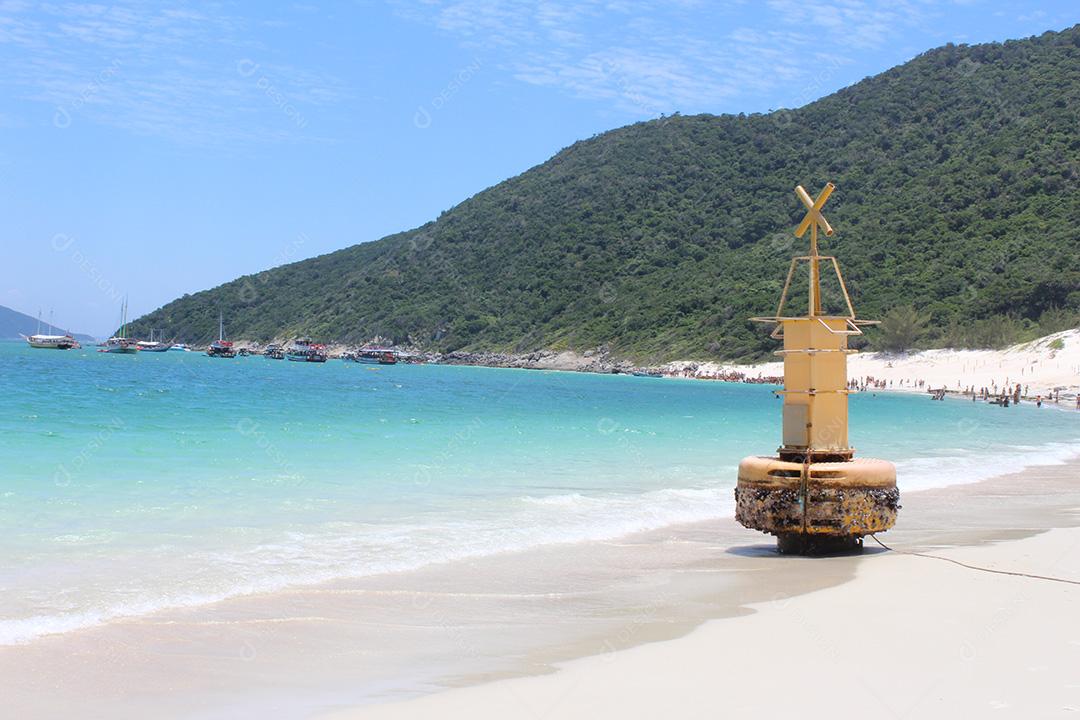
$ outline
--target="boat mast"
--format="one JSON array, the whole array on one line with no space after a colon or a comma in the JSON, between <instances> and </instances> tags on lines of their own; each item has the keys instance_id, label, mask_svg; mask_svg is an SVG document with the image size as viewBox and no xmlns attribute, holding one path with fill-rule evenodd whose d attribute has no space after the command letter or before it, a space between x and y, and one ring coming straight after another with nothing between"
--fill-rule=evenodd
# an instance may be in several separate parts
<instances>
[{"instance_id":1,"label":"boat mast","mask_svg":"<svg viewBox=\"0 0 1080 720\"><path fill-rule=\"evenodd\" d=\"M223 325L223 314L219 311L219 342L224 342Z\"/></svg>"}]
</instances>

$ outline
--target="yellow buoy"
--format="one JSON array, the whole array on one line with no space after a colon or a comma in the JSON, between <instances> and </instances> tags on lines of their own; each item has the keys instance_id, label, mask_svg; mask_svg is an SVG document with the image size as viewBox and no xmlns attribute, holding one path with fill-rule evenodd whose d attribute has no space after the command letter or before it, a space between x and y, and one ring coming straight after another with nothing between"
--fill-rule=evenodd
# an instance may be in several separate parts
<instances>
[{"instance_id":1,"label":"yellow buoy","mask_svg":"<svg viewBox=\"0 0 1080 720\"><path fill-rule=\"evenodd\" d=\"M829 182L815 200L800 185L794 190L808 211L794 234L801 238L810 230L810 254L793 257L775 316L752 319L777 325L771 336L783 340L783 349L776 353L784 358L782 444L776 457L747 457L740 463L736 491L736 518L743 526L776 535L781 553L814 553L860 547L863 536L892 528L899 508L895 467L885 460L855 459L848 440L847 355L856 351L848 348L848 336L861 335L863 326L877 322L857 319L836 258L818 255L818 230L831 237L833 230L820 211L835 187ZM802 262L809 264L809 294L807 316L784 316L785 305L795 271ZM823 314L819 273L823 263L835 272L848 314Z\"/></svg>"}]
</instances>

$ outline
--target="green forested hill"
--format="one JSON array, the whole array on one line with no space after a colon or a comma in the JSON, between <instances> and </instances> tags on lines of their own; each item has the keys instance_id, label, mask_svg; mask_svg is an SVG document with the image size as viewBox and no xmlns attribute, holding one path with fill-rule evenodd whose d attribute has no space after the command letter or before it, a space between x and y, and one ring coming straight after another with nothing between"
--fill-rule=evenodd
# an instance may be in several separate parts
<instances>
[{"instance_id":1,"label":"green forested hill","mask_svg":"<svg viewBox=\"0 0 1080 720\"><path fill-rule=\"evenodd\" d=\"M184 341L203 342L214 336L220 309L233 337L260 340L302 332L325 341L360 342L376 335L437 350L586 349L607 343L614 353L640 359L750 357L774 348L775 342L746 318L774 311L790 255L805 246L790 235L802 212L792 188L800 182L814 195L828 179L838 186L824 213L838 232L823 242L823 251L839 257L859 315L872 318L906 304L928 317L923 344L994 344L1074 321L1080 305L1080 36L1080 27L1001 45L945 46L797 110L746 116L674 116L627 126L575 144L541 165L478 194L420 228L244 278L176 300L132 324L137 334L155 326Z\"/></svg>"}]
</instances>

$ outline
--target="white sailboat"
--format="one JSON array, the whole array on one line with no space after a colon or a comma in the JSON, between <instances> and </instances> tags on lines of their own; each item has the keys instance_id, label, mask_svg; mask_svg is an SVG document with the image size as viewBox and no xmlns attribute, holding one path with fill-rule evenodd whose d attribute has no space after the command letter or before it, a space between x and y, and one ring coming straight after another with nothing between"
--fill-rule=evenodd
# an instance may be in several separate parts
<instances>
[{"instance_id":1,"label":"white sailboat","mask_svg":"<svg viewBox=\"0 0 1080 720\"><path fill-rule=\"evenodd\" d=\"M170 345L162 341L154 341L155 329L150 329L150 341L138 341L137 344L141 352L165 352L170 349Z\"/></svg>"},{"instance_id":2,"label":"white sailboat","mask_svg":"<svg viewBox=\"0 0 1080 720\"><path fill-rule=\"evenodd\" d=\"M139 351L139 346L137 342L131 339L127 338L126 331L128 302L126 298L122 301L121 314L121 327L118 335L108 339L98 351L115 354L133 354Z\"/></svg>"},{"instance_id":3,"label":"white sailboat","mask_svg":"<svg viewBox=\"0 0 1080 720\"><path fill-rule=\"evenodd\" d=\"M59 335L53 334L52 315L50 311L49 334L41 334L41 315L39 310L37 332L33 335L24 337L31 348L44 349L57 349L64 350L79 347L79 343L69 334Z\"/></svg>"}]
</instances>

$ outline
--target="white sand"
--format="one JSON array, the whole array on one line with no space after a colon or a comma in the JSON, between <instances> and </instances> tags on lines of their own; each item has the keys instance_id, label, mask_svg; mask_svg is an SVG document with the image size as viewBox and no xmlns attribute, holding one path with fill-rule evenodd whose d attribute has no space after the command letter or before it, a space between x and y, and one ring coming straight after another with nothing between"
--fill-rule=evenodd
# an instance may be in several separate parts
<instances>
[{"instance_id":1,"label":"white sand","mask_svg":"<svg viewBox=\"0 0 1080 720\"><path fill-rule=\"evenodd\" d=\"M773 601L755 605L751 615L708 622L686 637L564 663L556 673L456 689L400 703L349 710L330 715L334 720L416 718L545 718L652 718L789 717L955 718L978 717L1039 718L1080 716L1080 586L978 572L938 560L897 554L882 554L859 563L855 581L789 599L781 594ZM1080 579L1080 529L1057 529L1022 540L940 551L942 555L980 565Z\"/></svg>"},{"instance_id":2,"label":"white sand","mask_svg":"<svg viewBox=\"0 0 1080 720\"><path fill-rule=\"evenodd\" d=\"M925 381L924 389L945 387L955 391L969 386L993 388L1001 388L1018 382L1027 387L1026 395L1047 397L1054 389L1061 389L1062 398L1073 398L1080 389L1080 328L1057 333L1003 350L928 350L903 354L863 353L852 355L849 359L848 376L853 379L869 376L893 381L893 389L917 389L918 380ZM731 372L741 372L750 377L783 375L782 363L778 361L753 365L676 362L663 367L666 373L701 378L715 378Z\"/></svg>"}]
</instances>

